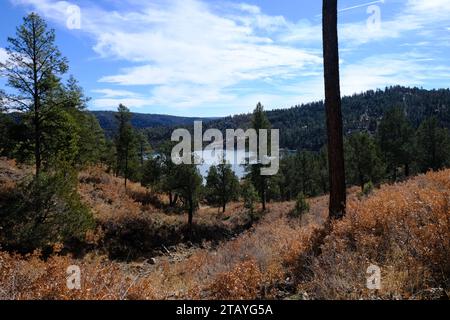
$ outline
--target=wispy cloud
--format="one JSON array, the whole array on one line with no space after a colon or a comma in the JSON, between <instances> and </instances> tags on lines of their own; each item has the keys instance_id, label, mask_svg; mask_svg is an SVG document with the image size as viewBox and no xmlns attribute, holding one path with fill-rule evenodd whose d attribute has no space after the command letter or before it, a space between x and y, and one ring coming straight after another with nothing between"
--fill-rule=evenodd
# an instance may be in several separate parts
<instances>
[{"instance_id":1,"label":"wispy cloud","mask_svg":"<svg viewBox=\"0 0 450 320\"><path fill-rule=\"evenodd\" d=\"M101 94L106 98L116 98L120 97L125 98L123 97L131 98L139 96L134 92L125 90L104 89L94 89L96 90L91 90L91 92L99 94Z\"/></svg>"},{"instance_id":2,"label":"wispy cloud","mask_svg":"<svg viewBox=\"0 0 450 320\"><path fill-rule=\"evenodd\" d=\"M225 7L224 12L216 12L213 7L204 2L193 0L172 0L163 5L149 4L138 11L107 12L97 7L82 8L83 20L83 30L95 38L96 43L93 49L102 57L134 62L135 66L121 70L116 74L106 75L99 80L100 82L126 86L156 86L151 89L151 103L166 103L172 106L194 106L200 103L213 102L217 99L231 99L233 95L228 95L224 92L243 81L257 80L267 77L287 77L292 74L301 72L321 64L320 56L310 51L285 44L275 43L269 36L272 31L287 24L283 17L264 15L258 7L244 4ZM47 16L56 18L61 24L68 3L45 0L13 0L17 3L33 5Z\"/></svg>"},{"instance_id":3,"label":"wispy cloud","mask_svg":"<svg viewBox=\"0 0 450 320\"><path fill-rule=\"evenodd\" d=\"M5 62L7 59L8 58L7 53L5 49L0 47L0 62Z\"/></svg>"},{"instance_id":4,"label":"wispy cloud","mask_svg":"<svg viewBox=\"0 0 450 320\"><path fill-rule=\"evenodd\" d=\"M321 45L321 25L318 19L291 21L282 16L264 13L259 6L244 3L212 2L197 0L174 0L159 2L124 0L119 11L102 7L102 2L82 6L82 31L94 40L93 51L102 58L121 61L128 66L117 70L112 70L98 79L99 85L112 88L92 91L101 97L92 101L95 108L107 108L124 102L133 107L166 106L173 108L217 107L235 112L236 108L250 108L259 100L266 100L270 106L286 106L307 100L314 100L323 97ZM449 29L448 18L450 11L447 0L404 0L398 11L382 17L381 28L369 30L366 25L366 14L358 21L340 23L339 30L342 49L342 90L345 95L392 84L419 85L438 79L446 79L446 68L437 62L425 61L429 56L417 57L417 50L431 44L445 43L442 35L434 35L437 26L446 33ZM10 0L19 5L28 5L61 25L65 25L68 2L45 0ZM358 48L393 39L418 45L400 46L395 53L368 52L367 56L350 56ZM362 10L360 5L351 10ZM410 37L423 32L422 36Z\"/></svg>"}]
</instances>

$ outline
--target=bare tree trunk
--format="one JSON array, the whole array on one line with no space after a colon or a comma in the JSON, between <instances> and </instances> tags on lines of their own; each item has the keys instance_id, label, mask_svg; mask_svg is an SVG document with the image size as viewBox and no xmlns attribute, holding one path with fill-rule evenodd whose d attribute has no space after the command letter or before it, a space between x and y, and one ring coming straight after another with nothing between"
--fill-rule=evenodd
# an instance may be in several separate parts
<instances>
[{"instance_id":1,"label":"bare tree trunk","mask_svg":"<svg viewBox=\"0 0 450 320\"><path fill-rule=\"evenodd\" d=\"M337 20L337 0L323 0L323 47L324 69L325 91L325 101L327 124L328 150L330 189L329 216L333 219L340 218L345 215L346 199L346 190L344 160L342 119L340 89L339 76L339 54L338 43Z\"/></svg>"},{"instance_id":2,"label":"bare tree trunk","mask_svg":"<svg viewBox=\"0 0 450 320\"><path fill-rule=\"evenodd\" d=\"M188 201L189 203L188 220L188 224L191 229L192 227L193 219L193 215L194 209L193 200L191 196L190 196Z\"/></svg>"},{"instance_id":3,"label":"bare tree trunk","mask_svg":"<svg viewBox=\"0 0 450 320\"><path fill-rule=\"evenodd\" d=\"M35 165L36 177L39 178L41 170L42 163L41 154L41 148L40 129L39 108L39 104L36 99L35 105L34 120L34 134L35 150L34 149L35 156Z\"/></svg>"},{"instance_id":4,"label":"bare tree trunk","mask_svg":"<svg viewBox=\"0 0 450 320\"><path fill-rule=\"evenodd\" d=\"M266 195L266 178L263 176L261 176L262 182L261 198L262 202L262 210L265 211L266 209L266 200L267 202Z\"/></svg>"},{"instance_id":5,"label":"bare tree trunk","mask_svg":"<svg viewBox=\"0 0 450 320\"><path fill-rule=\"evenodd\" d=\"M33 56L32 60L33 66L33 89L34 117L33 121L34 129L34 136L35 148L34 152L35 156L35 164L36 176L38 179L41 171L42 158L41 160L41 139L40 116L40 104L38 82L37 50L36 37L36 27L33 19L32 25L33 47Z\"/></svg>"},{"instance_id":6,"label":"bare tree trunk","mask_svg":"<svg viewBox=\"0 0 450 320\"><path fill-rule=\"evenodd\" d=\"M124 171L125 179L125 192L127 188L128 172L128 160L129 146L127 141L125 156L125 173Z\"/></svg>"},{"instance_id":7,"label":"bare tree trunk","mask_svg":"<svg viewBox=\"0 0 450 320\"><path fill-rule=\"evenodd\" d=\"M171 206L172 208L173 204L173 197L172 192L169 191L168 193L169 197L169 206Z\"/></svg>"}]
</instances>

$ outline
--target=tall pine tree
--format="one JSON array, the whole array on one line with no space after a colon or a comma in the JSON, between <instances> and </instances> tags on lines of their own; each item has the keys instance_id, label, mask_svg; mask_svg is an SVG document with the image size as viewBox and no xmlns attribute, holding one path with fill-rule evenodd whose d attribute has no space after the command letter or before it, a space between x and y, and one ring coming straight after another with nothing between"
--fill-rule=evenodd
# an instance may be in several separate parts
<instances>
[{"instance_id":1,"label":"tall pine tree","mask_svg":"<svg viewBox=\"0 0 450 320\"><path fill-rule=\"evenodd\" d=\"M257 164L252 164L247 167L248 174L252 182L257 190L261 200L262 208L264 210L266 209L267 195L267 189L269 176L261 175L261 169L263 166L259 159ZM258 103L253 113L252 124L252 128L255 129L258 137L258 147L257 151L258 155L253 155L259 157L259 147L260 131L258 130L265 129L270 129L270 123L265 112L262 104ZM268 139L270 138L270 134L268 134ZM269 146L271 142L268 140Z\"/></svg>"},{"instance_id":2,"label":"tall pine tree","mask_svg":"<svg viewBox=\"0 0 450 320\"><path fill-rule=\"evenodd\" d=\"M39 176L43 163L47 160L42 158L45 145L45 138L51 136L47 129L53 126L48 126L46 122L53 116L54 109L58 107L56 90L60 87L60 77L68 70L67 61L61 54L55 43L55 30L49 30L45 21L34 12L24 18L23 24L16 29L16 38L8 38L9 44L6 48L8 58L5 63L0 63L1 74L8 78L8 86L14 89L13 93L6 94L2 100L6 100L10 109L25 112L31 127L31 139L33 144L36 176Z\"/></svg>"},{"instance_id":3,"label":"tall pine tree","mask_svg":"<svg viewBox=\"0 0 450 320\"><path fill-rule=\"evenodd\" d=\"M436 117L432 117L422 122L422 123L417 131L417 154L420 171L425 172L431 169L436 171L450 165L450 134L448 129L442 127Z\"/></svg>"},{"instance_id":4,"label":"tall pine tree","mask_svg":"<svg viewBox=\"0 0 450 320\"><path fill-rule=\"evenodd\" d=\"M325 100L327 131L330 190L329 213L330 218L340 218L345 215L346 201L346 189L343 139L343 131L340 90L339 63L338 33L337 28L337 0L323 0L322 26L323 32L323 48L324 70L325 94Z\"/></svg>"},{"instance_id":5,"label":"tall pine tree","mask_svg":"<svg viewBox=\"0 0 450 320\"><path fill-rule=\"evenodd\" d=\"M116 154L116 175L122 175L124 178L125 189L127 186L127 182L134 167L136 166L137 158L137 143L136 136L131 124L131 114L128 108L120 103L116 117L118 124L118 130L115 138Z\"/></svg>"}]
</instances>

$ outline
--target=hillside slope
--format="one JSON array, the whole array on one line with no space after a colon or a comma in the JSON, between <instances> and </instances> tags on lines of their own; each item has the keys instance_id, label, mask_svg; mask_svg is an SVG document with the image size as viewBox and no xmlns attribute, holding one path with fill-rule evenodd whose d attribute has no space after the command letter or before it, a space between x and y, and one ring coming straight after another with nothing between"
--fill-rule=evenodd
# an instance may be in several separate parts
<instances>
[{"instance_id":1,"label":"hillside slope","mask_svg":"<svg viewBox=\"0 0 450 320\"><path fill-rule=\"evenodd\" d=\"M311 211L301 220L288 217L294 203L270 203L266 214L248 230L243 229L214 243L207 240L207 234L202 234L205 240L196 244L184 239L179 245L167 247L161 242L161 253L150 251L130 226L143 231L166 230L168 236L176 232L184 223L185 217L174 212L166 212L157 206L143 202L142 196L147 196L148 191L132 184L128 193L124 193L119 180L92 168L80 175L80 194L95 213L100 229L90 236L93 243L103 243L108 236L123 235L110 244L126 247L141 246L128 261L113 259L101 250L89 250L83 255L72 256L65 251L52 255L47 261L41 260L39 251L29 256L22 256L0 251L0 299L154 299L187 298L220 299L292 298L305 299L434 299L448 296L450 287L450 170L422 175L403 183L383 186L368 197L360 197L355 189L349 190L348 212L345 218L332 226L332 231L323 239L323 224L327 211L327 196L310 199ZM213 208L202 207L197 216L197 225L239 225L248 218L240 203L235 203L224 217ZM71 291L66 288L66 267L76 264L83 270L82 290ZM381 290L373 291L366 288L367 266L374 264L381 268ZM20 170L11 162L1 166L2 189L10 181L19 177ZM114 235L111 230L121 231Z\"/></svg>"},{"instance_id":2,"label":"hillside slope","mask_svg":"<svg viewBox=\"0 0 450 320\"><path fill-rule=\"evenodd\" d=\"M200 120L204 122L209 122L218 118L185 117L157 114L152 114L132 113L131 123L134 127L138 129L160 127L167 127L189 125L195 121ZM112 111L92 111L92 112L98 120L100 125L109 137L116 130L117 126L115 115L116 113Z\"/></svg>"},{"instance_id":3,"label":"hillside slope","mask_svg":"<svg viewBox=\"0 0 450 320\"><path fill-rule=\"evenodd\" d=\"M373 133L377 130L378 124L385 112L395 106L403 107L408 118L412 125L417 128L422 121L428 117L435 116L441 121L443 126L450 128L450 89L428 90L416 88L407 88L398 86L375 91L368 91L364 93L342 98L342 109L344 125L344 134L349 134L356 131L367 131ZM282 148L295 149L305 149L316 151L322 147L326 140L325 115L323 101L294 106L293 108L268 111L267 115L272 127L280 129L280 144ZM207 123L204 128L217 128L223 131L230 128L249 128L251 121L251 114L242 114L214 120ZM148 136L153 146L159 145L162 141L170 139L174 126L159 126L148 130ZM188 128L192 128L192 121L184 126Z\"/></svg>"}]
</instances>

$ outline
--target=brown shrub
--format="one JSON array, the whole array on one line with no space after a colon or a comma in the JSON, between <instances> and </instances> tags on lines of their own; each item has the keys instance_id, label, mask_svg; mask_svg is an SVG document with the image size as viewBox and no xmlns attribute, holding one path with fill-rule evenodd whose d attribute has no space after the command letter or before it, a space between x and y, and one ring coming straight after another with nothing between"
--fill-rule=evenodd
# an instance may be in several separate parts
<instances>
[{"instance_id":1,"label":"brown shrub","mask_svg":"<svg viewBox=\"0 0 450 320\"><path fill-rule=\"evenodd\" d=\"M347 216L332 226L329 235L323 226L328 210L327 197L310 198L311 211L301 220L288 218L287 213L293 209L294 203L269 203L267 212L259 222L246 231L239 229L247 223L245 211L240 203L231 203L224 215L215 208L201 207L195 218L198 234L229 233L221 243L201 242L202 248L190 246L169 247L170 251L156 258L156 264L113 262L93 252L81 259L55 255L44 261L37 253L25 257L0 252L0 299L235 299L282 298L293 294L297 285L300 292L317 299L408 298L433 298L434 288L449 289L450 258L450 169L417 177L405 183L383 187L367 197L357 198L358 188L349 191ZM100 224L112 226L90 236L93 242L103 242L108 231L126 239L118 244L147 248L152 244L136 236L151 229L169 239L168 234L177 233L186 221L184 215L166 214L145 201L148 191L132 183L125 194L122 180L106 174L98 167L81 174L80 192L85 202L93 209ZM71 291L66 288L66 268L70 265L79 265L82 271L82 291ZM367 266L377 264L382 269L382 290L370 291L366 288Z\"/></svg>"},{"instance_id":2,"label":"brown shrub","mask_svg":"<svg viewBox=\"0 0 450 320\"><path fill-rule=\"evenodd\" d=\"M28 299L51 300L108 299L155 298L153 290L148 282L137 277L132 277L123 272L120 266L99 257L81 260L74 260L66 256L53 256L46 260L42 260L39 252L23 257L2 252L0 256L0 300L11 299L19 300ZM67 268L72 265L80 266L81 273L81 290L71 290L67 288Z\"/></svg>"},{"instance_id":3,"label":"brown shrub","mask_svg":"<svg viewBox=\"0 0 450 320\"><path fill-rule=\"evenodd\" d=\"M260 296L260 291L262 279L263 277L255 261L253 259L237 264L232 271L219 274L209 289L212 299L244 300L255 299Z\"/></svg>"},{"instance_id":4,"label":"brown shrub","mask_svg":"<svg viewBox=\"0 0 450 320\"><path fill-rule=\"evenodd\" d=\"M450 260L450 170L418 176L409 182L388 186L384 186L370 197L359 200L353 198L348 204L347 214L341 221L334 223L332 232L325 240L321 255L314 260L311 267L313 278L309 281L302 283L299 287L315 297L330 299L350 299L378 297L387 298L421 298L432 288L449 288ZM382 271L382 289L376 292L370 291L366 288L366 269L371 264L378 265Z\"/></svg>"}]
</instances>

